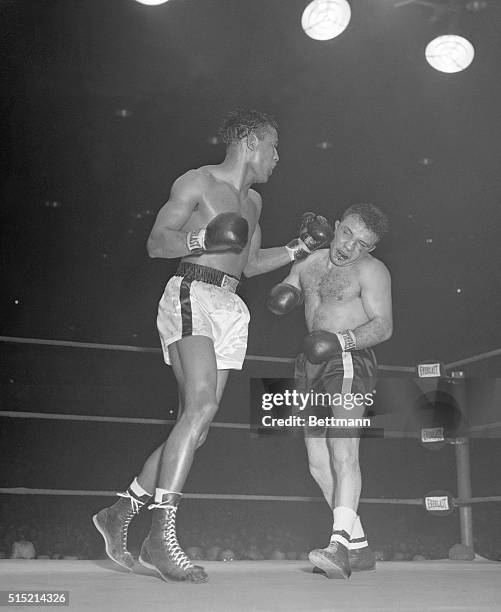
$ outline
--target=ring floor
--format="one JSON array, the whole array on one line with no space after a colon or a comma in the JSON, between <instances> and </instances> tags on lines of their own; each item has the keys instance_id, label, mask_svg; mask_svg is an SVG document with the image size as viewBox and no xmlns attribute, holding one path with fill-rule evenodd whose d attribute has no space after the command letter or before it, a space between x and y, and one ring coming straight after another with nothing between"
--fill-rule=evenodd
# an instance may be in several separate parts
<instances>
[{"instance_id":1,"label":"ring floor","mask_svg":"<svg viewBox=\"0 0 501 612\"><path fill-rule=\"evenodd\" d=\"M314 611L385 612L471 611L475 612L501 610L501 563L478 560L470 562L451 561L387 562L379 563L375 572L356 573L348 580L329 580L311 571L311 565L304 561L273 561L203 562L211 578L204 584L164 582L140 566L136 566L134 574L123 572L110 561L23 560L0 560L0 590L24 592L33 591L69 591L69 611L92 610L96 612L135 612L139 610L179 612L235 612ZM15 605L16 609L28 610L34 607Z\"/></svg>"}]
</instances>

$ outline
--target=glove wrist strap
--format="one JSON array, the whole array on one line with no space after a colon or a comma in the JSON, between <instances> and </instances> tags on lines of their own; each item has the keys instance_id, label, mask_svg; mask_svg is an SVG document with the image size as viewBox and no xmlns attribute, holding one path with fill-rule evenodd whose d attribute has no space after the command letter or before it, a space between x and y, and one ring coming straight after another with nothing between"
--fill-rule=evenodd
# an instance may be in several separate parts
<instances>
[{"instance_id":1,"label":"glove wrist strap","mask_svg":"<svg viewBox=\"0 0 501 612\"><path fill-rule=\"evenodd\" d=\"M205 250L205 240L206 228L199 228L201 229L190 231L187 235L186 240L188 251L192 252L201 251Z\"/></svg>"},{"instance_id":2,"label":"glove wrist strap","mask_svg":"<svg viewBox=\"0 0 501 612\"><path fill-rule=\"evenodd\" d=\"M285 247L289 254L291 261L300 260L305 259L311 252L311 251L301 238L297 238L289 242Z\"/></svg>"},{"instance_id":3,"label":"glove wrist strap","mask_svg":"<svg viewBox=\"0 0 501 612\"><path fill-rule=\"evenodd\" d=\"M336 335L341 345L344 352L352 351L356 349L356 338L354 333L350 330L345 330L336 334Z\"/></svg>"}]
</instances>

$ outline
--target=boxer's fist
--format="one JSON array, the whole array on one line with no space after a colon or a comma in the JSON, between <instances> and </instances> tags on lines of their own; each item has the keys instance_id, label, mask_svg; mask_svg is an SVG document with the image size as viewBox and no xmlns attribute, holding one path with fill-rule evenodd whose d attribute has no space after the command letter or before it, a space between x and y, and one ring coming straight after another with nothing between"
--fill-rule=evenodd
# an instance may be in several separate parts
<instances>
[{"instance_id":1,"label":"boxer's fist","mask_svg":"<svg viewBox=\"0 0 501 612\"><path fill-rule=\"evenodd\" d=\"M334 235L334 231L325 217L316 214L312 212L307 212L302 215L299 233L299 237L289 243L286 247L292 255L291 259L299 260L305 258L313 251L326 246L330 243Z\"/></svg>"},{"instance_id":2,"label":"boxer's fist","mask_svg":"<svg viewBox=\"0 0 501 612\"><path fill-rule=\"evenodd\" d=\"M219 214L210 221L206 228L205 239L205 249L208 251L214 251L231 249L238 251L242 251L246 245L248 240L248 233L249 229L247 220L235 213L229 212Z\"/></svg>"},{"instance_id":3,"label":"boxer's fist","mask_svg":"<svg viewBox=\"0 0 501 612\"><path fill-rule=\"evenodd\" d=\"M277 315L281 315L286 314L293 310L295 307L303 302L303 297L301 291L296 287L287 283L280 283L272 288L267 303L267 305L270 311Z\"/></svg>"},{"instance_id":4,"label":"boxer's fist","mask_svg":"<svg viewBox=\"0 0 501 612\"><path fill-rule=\"evenodd\" d=\"M329 360L335 356L343 352L343 347L337 334L322 330L317 330L308 334L304 339L303 350L307 358L311 363L318 364Z\"/></svg>"},{"instance_id":5,"label":"boxer's fist","mask_svg":"<svg viewBox=\"0 0 501 612\"><path fill-rule=\"evenodd\" d=\"M233 250L239 252L246 246L248 239L248 224L247 220L233 212L226 212L218 215L211 220L205 228L189 232L187 236L187 244L190 252L219 251Z\"/></svg>"}]
</instances>

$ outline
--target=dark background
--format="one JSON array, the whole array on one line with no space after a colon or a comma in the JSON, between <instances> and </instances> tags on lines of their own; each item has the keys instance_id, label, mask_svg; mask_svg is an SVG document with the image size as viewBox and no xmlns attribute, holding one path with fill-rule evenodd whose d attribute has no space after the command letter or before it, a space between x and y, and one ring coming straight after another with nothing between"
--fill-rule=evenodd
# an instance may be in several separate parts
<instances>
[{"instance_id":1,"label":"dark background","mask_svg":"<svg viewBox=\"0 0 501 612\"><path fill-rule=\"evenodd\" d=\"M437 11L418 2L396 9L392 0L352 0L352 22L340 37L327 42L311 41L299 27L305 0L173 0L159 7L145 7L131 0L42 0L22 2L0 1L2 86L0 97L2 134L0 334L4 335L159 347L155 323L157 302L178 261L149 260L144 245L158 210L167 199L172 181L187 169L222 160L225 150L213 140L225 112L240 105L275 114L280 124L280 162L269 184L257 187L263 196L263 247L281 245L296 235L300 213L312 209L334 221L349 204L368 200L384 208L391 219L392 233L375 251L392 273L395 328L393 338L378 348L379 362L406 366L428 358L449 362L499 347L501 187L499 183L501 116L501 2L491 0L483 13L463 10L465 2L436 2ZM43 349L3 344L2 394L4 410L165 418L176 402L171 374L159 357L48 348ZM102 490L126 487L149 451L164 438L165 429L154 427L2 418L3 486L19 486ZM187 485L189 491L295 495L319 493L307 472L303 445L298 439L252 438L240 431L214 430L200 453ZM373 440L363 445L364 496L419 497L434 487L455 489L453 448L429 454L413 442ZM248 354L292 357L300 347L304 326L301 311L278 320L264 308L269 288L286 275L286 268L246 281L243 295L252 313ZM447 22L446 6L461 9L461 26L476 48L476 59L466 71L453 75L436 72L424 60L424 46ZM498 492L499 443L495 439L473 445L475 495ZM240 399L247 371L232 376L219 420L247 420L247 402ZM473 375L499 376L499 360L471 366ZM264 365L255 376L271 375Z\"/></svg>"},{"instance_id":2,"label":"dark background","mask_svg":"<svg viewBox=\"0 0 501 612\"><path fill-rule=\"evenodd\" d=\"M468 70L455 74L438 73L425 62L424 46L448 21L420 3L395 8L391 0L353 0L351 25L340 37L323 43L308 38L299 26L304 0L204 0L174 0L155 8L127 0L40 0L22 3L5 0L1 2L3 79L1 115L4 120L2 202L2 265L1 330L4 334L158 346L155 319L157 301L177 261L149 261L144 247L156 213L168 197L171 181L187 169L222 160L224 148L209 143L226 111L240 105L274 113L280 122L280 163L268 185L259 186L264 202L262 221L264 247L283 244L296 235L300 213L313 209L333 220L351 203L367 199L385 208L392 221L392 235L375 251L391 270L394 288L395 332L392 340L379 348L380 362L402 364L429 357L450 361L498 347L501 294L499 269L501 204L500 183L501 80L499 76L501 3L491 1L483 12L462 11L461 26L475 45L476 58ZM301 314L278 321L263 308L268 289L286 274L286 269L247 281L244 293L253 315L249 350L250 354L291 355L298 349L302 333L288 333L302 324ZM332 148L318 148L320 142L331 142Z\"/></svg>"}]
</instances>

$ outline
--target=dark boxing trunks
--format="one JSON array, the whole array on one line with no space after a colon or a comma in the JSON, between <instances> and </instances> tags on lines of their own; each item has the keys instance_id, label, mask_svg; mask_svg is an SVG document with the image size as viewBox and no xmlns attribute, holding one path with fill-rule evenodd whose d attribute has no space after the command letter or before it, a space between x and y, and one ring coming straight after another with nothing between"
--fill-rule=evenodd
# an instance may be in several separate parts
<instances>
[{"instance_id":1,"label":"dark boxing trunks","mask_svg":"<svg viewBox=\"0 0 501 612\"><path fill-rule=\"evenodd\" d=\"M377 364L374 352L371 348L357 351L345 352L328 361L317 364L310 363L302 352L295 360L295 377L296 391L304 393L310 393L315 397L308 409L313 413L322 416L333 416L337 418L358 418L363 416L367 407L372 404L372 394L375 386L377 373Z\"/></svg>"}]
</instances>

